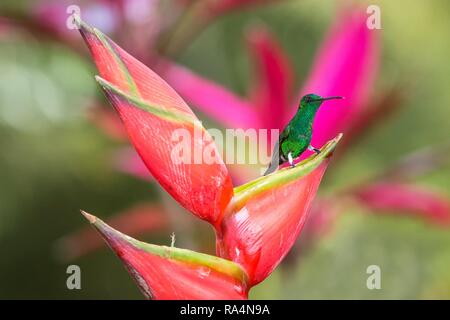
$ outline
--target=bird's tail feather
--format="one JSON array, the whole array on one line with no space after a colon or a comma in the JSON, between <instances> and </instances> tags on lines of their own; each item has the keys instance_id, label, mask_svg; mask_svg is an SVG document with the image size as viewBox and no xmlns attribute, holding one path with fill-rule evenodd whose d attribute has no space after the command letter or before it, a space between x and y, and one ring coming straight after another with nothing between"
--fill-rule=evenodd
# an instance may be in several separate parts
<instances>
[{"instance_id":1,"label":"bird's tail feather","mask_svg":"<svg viewBox=\"0 0 450 320\"><path fill-rule=\"evenodd\" d=\"M281 160L279 156L279 147L278 140L276 144L275 144L273 153L270 165L269 166L263 175L265 176L275 171L281 163L280 164Z\"/></svg>"},{"instance_id":2,"label":"bird's tail feather","mask_svg":"<svg viewBox=\"0 0 450 320\"><path fill-rule=\"evenodd\" d=\"M275 171L278 167L278 161L274 162L271 162L269 166L265 172L264 171L264 176L265 176Z\"/></svg>"}]
</instances>

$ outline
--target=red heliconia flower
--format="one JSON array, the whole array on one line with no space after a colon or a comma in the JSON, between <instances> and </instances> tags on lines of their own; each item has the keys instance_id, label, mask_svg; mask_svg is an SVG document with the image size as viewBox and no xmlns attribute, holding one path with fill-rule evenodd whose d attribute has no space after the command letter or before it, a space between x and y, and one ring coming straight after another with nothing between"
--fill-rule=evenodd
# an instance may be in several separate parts
<instances>
[{"instance_id":1,"label":"red heliconia flower","mask_svg":"<svg viewBox=\"0 0 450 320\"><path fill-rule=\"evenodd\" d=\"M450 201L443 196L427 189L403 183L393 182L379 182L374 184L370 184L361 188L355 192L356 198L365 206L369 208L373 211L392 211L401 214L403 213L409 215L414 214L441 226L450 226Z\"/></svg>"},{"instance_id":2,"label":"red heliconia flower","mask_svg":"<svg viewBox=\"0 0 450 320\"><path fill-rule=\"evenodd\" d=\"M227 260L212 256L174 247L158 246L141 242L125 235L112 228L99 219L87 213L83 212L85 216L101 234L110 247L122 261L142 292L147 298L169 300L179 299L187 300L202 299L206 300L229 299L246 299L248 294L247 285L247 276L244 270L237 264Z\"/></svg>"},{"instance_id":3,"label":"red heliconia flower","mask_svg":"<svg viewBox=\"0 0 450 320\"><path fill-rule=\"evenodd\" d=\"M265 279L286 255L301 231L311 204L326 168L328 160L341 136L326 144L319 155L314 155L300 163L293 169L282 169L275 173L255 180L233 189L227 169L216 149L215 144L187 105L170 86L155 73L127 53L99 31L88 26L76 18L82 34L90 49L102 77L96 77L107 97L118 113L133 144L152 175L176 200L198 217L209 222L214 226L217 236L217 252L220 258L201 255L210 263L210 259L219 259L212 275L202 286L198 284L198 275L189 275L196 272L201 259L191 257L197 254L192 252L182 254L172 247L171 252L178 257L184 257L179 262L196 261L196 267L176 264L161 259L160 247L146 245L148 253L142 254L142 245L129 247L125 237L110 237L112 230L105 232L106 226L93 217L87 216L104 235L108 242L138 280L146 293L149 286L152 290L152 298L212 298L204 288L211 286L217 298L230 298L245 297L249 288ZM172 133L181 129L186 130L193 139L188 148L195 154L197 149L208 148L215 162L187 163L176 163L170 155L176 146L171 137ZM222 296L213 289L220 283L224 283L223 276L217 277L216 271L224 272L223 268L228 262L240 268L239 277L234 277L233 292L229 290L226 283ZM160 285L160 279L166 279L166 286L176 289L170 290ZM192 286L197 292L188 295L185 291Z\"/></svg>"},{"instance_id":4,"label":"red heliconia flower","mask_svg":"<svg viewBox=\"0 0 450 320\"><path fill-rule=\"evenodd\" d=\"M256 68L255 83L250 87L248 100L237 97L225 88L186 69L174 64L163 73L163 77L184 98L196 108L219 123L235 128L258 128L282 130L295 113L301 94L316 93L323 96L342 95L346 99L335 102L332 108L323 108L319 110L313 125L313 145L321 146L341 132L345 133L351 129L355 122L368 108L369 95L378 69L379 51L379 31L369 30L366 25L367 14L358 7L344 10L328 32L319 50L309 74L303 86L297 89L293 87L293 67L288 55L284 52L277 40L266 28L259 26L250 30L246 38L251 56ZM246 166L247 171L244 178L254 178L260 174L250 166ZM307 157L312 152L306 151L301 158ZM226 109L222 102L226 96ZM246 171L240 168L239 175ZM269 144L274 142L269 137Z\"/></svg>"},{"instance_id":5,"label":"red heliconia flower","mask_svg":"<svg viewBox=\"0 0 450 320\"><path fill-rule=\"evenodd\" d=\"M292 73L293 67L291 61L273 34L266 28L259 26L250 30L246 37L251 58L255 63L256 73L247 98L240 97L221 85L205 78L182 66L168 61L163 61L158 70L163 78L185 99L196 109L226 128L258 128L282 130L297 109L300 94L317 93L323 96L338 95L345 96L345 100L337 101L332 108L321 108L314 122L313 145L321 146L341 132L350 132L369 107L369 92L372 87L378 67L379 53L379 33L375 30L369 30L366 25L367 14L359 8L352 8L348 10L344 10L328 32L319 50L309 74L302 88L293 88L294 75ZM241 181L247 181L259 176L260 172L251 166L236 165L228 167L234 179ZM130 154L129 163L134 167L136 163L136 157ZM269 129L268 145L273 143ZM311 153L306 151L302 159ZM137 172L131 169L126 172ZM123 171L124 165L119 168Z\"/></svg>"},{"instance_id":6,"label":"red heliconia flower","mask_svg":"<svg viewBox=\"0 0 450 320\"><path fill-rule=\"evenodd\" d=\"M390 94L382 98L383 105L374 108L368 100L368 94L377 70L379 51L377 31L366 29L366 16L362 10L347 10L330 30L320 50L304 88L300 90L300 94L310 92L319 92L326 96L338 92L347 98L332 108L322 108L314 124L314 144L321 145L340 131L347 131L350 136L358 135L380 112L386 115L399 100ZM256 67L256 77L247 99L239 97L220 85L206 79L186 68L166 60L160 62L157 69L172 87L199 110L227 127L281 129L292 111L294 106L292 86L293 78L291 63L274 37L264 27L252 28L247 37L248 46ZM116 163L119 170L147 179L151 177L135 153L126 150L121 152ZM230 165L228 169L233 175L234 181L247 181L259 173L248 166ZM316 239L327 230L331 230L334 219L321 219L319 216L316 220L316 227L306 227L311 239ZM419 210L420 216L431 222L440 222L433 218L436 214L430 210ZM377 201L375 196L366 204L375 211L380 206L371 206L370 203L385 203L386 197L377 192L382 197ZM400 211L410 214L418 211L405 209ZM391 209L400 210L400 205L392 205ZM446 210L440 210L441 206L430 206L439 209L437 214ZM399 197L398 202L406 201L406 197ZM331 213L335 210L329 208L327 212ZM347 139L346 143L353 142ZM386 204L385 209L390 209Z\"/></svg>"},{"instance_id":7,"label":"red heliconia flower","mask_svg":"<svg viewBox=\"0 0 450 320\"><path fill-rule=\"evenodd\" d=\"M328 163L328 160L341 136L325 145L320 155L306 159L294 168L280 170L274 175L265 176L235 188L235 195L222 221L221 232L217 236L217 247L219 255L230 259L243 265L249 274L250 285L254 285L264 280L282 260L291 248L297 239L307 218L313 200Z\"/></svg>"},{"instance_id":8,"label":"red heliconia flower","mask_svg":"<svg viewBox=\"0 0 450 320\"><path fill-rule=\"evenodd\" d=\"M299 96L313 92L323 96L328 96L337 92L346 98L335 103L332 110L328 108L321 108L318 112L314 124L314 134L312 138L312 145L322 145L341 131L346 133L351 127L368 105L369 97L378 68L379 54L379 32L368 29L366 23L367 15L360 9L343 12L328 34L321 48L313 65L312 72L300 92ZM287 118L291 117L295 113L297 102L293 107Z\"/></svg>"},{"instance_id":9,"label":"red heliconia flower","mask_svg":"<svg viewBox=\"0 0 450 320\"><path fill-rule=\"evenodd\" d=\"M250 95L250 99L258 112L259 127L270 129L282 129L286 124L286 114L289 110L292 103L294 73L293 75L293 67L290 60L274 36L267 30L263 27L255 27L248 32L246 38L251 57L254 62L256 73L255 78L255 83L251 89Z\"/></svg>"},{"instance_id":10,"label":"red heliconia flower","mask_svg":"<svg viewBox=\"0 0 450 320\"><path fill-rule=\"evenodd\" d=\"M81 32L89 48L100 73L98 80L108 98L115 108L124 124L131 141L152 175L168 193L172 195L180 204L197 216L214 224L220 219L233 193L231 179L225 166L216 149L211 137L201 125L199 121L188 106L168 84L147 67L127 53L103 34L78 20ZM193 157L197 154L203 155L204 149L208 148L212 160L210 164L195 164L195 158L191 157L191 163L174 164L171 158L171 153L180 141L174 141L172 136L175 131L181 129L185 130L193 138L189 144Z\"/></svg>"}]
</instances>

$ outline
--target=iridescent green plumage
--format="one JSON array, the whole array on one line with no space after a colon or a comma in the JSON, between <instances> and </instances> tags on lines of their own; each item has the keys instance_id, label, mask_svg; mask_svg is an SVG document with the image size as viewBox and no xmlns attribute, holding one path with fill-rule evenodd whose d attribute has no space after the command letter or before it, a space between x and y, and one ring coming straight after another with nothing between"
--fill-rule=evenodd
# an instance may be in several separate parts
<instances>
[{"instance_id":1,"label":"iridescent green plumage","mask_svg":"<svg viewBox=\"0 0 450 320\"><path fill-rule=\"evenodd\" d=\"M274 148L271 163L264 175L266 175L276 170L278 166L288 161L293 167L293 159L297 158L308 148L316 152L320 151L312 147L310 144L312 136L312 127L315 116L319 108L325 100L336 99L342 99L342 97L333 97L323 98L314 94L309 94L302 97L297 113L295 115L281 133L279 139Z\"/></svg>"}]
</instances>

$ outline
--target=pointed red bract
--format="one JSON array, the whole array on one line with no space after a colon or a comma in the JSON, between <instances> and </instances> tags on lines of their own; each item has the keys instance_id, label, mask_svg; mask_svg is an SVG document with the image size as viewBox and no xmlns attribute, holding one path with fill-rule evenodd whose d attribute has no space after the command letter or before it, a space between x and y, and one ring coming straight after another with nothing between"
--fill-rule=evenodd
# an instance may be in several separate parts
<instances>
[{"instance_id":1,"label":"pointed red bract","mask_svg":"<svg viewBox=\"0 0 450 320\"><path fill-rule=\"evenodd\" d=\"M368 98L378 66L379 54L379 30L369 30L366 24L367 16L364 10L357 8L353 10L348 10L343 12L328 34L316 58L310 75L287 117L286 122L295 114L301 95L313 93L323 96L345 96L344 100L337 100L329 104L325 103L317 112L313 127L312 145L320 146L340 132L346 132L356 118L367 105ZM302 159L306 157L310 152L303 153Z\"/></svg>"},{"instance_id":2,"label":"pointed red bract","mask_svg":"<svg viewBox=\"0 0 450 320\"><path fill-rule=\"evenodd\" d=\"M217 248L219 256L225 257L242 265L248 273L251 287L264 280L282 260L294 244L302 229L319 185L328 163L328 159L340 137L326 145L319 156L312 157L299 164L293 169L285 169L268 176L261 178L235 189L235 196L230 204L229 212L225 215L222 222L221 231L217 236Z\"/></svg>"},{"instance_id":3,"label":"pointed red bract","mask_svg":"<svg viewBox=\"0 0 450 320\"><path fill-rule=\"evenodd\" d=\"M237 96L227 89L222 86L203 77L186 68L171 62L165 61L161 63L161 70L163 77L180 95L201 112L225 126L229 126L233 128L253 128L259 126L258 115L251 104L243 99Z\"/></svg>"},{"instance_id":4,"label":"pointed red bract","mask_svg":"<svg viewBox=\"0 0 450 320\"><path fill-rule=\"evenodd\" d=\"M373 210L382 211L393 211L399 214L408 215L414 215L422 218L436 224L448 227L450 224L450 201L441 195L427 189L409 185L392 182L383 182L360 188L355 194L362 204Z\"/></svg>"},{"instance_id":5,"label":"pointed red bract","mask_svg":"<svg viewBox=\"0 0 450 320\"><path fill-rule=\"evenodd\" d=\"M224 235L222 241L226 245L224 254L232 260L245 266L254 285L265 279L281 261L288 252L298 237L307 217L308 212L326 166L323 165L305 178L279 189L267 192L248 201L245 207L233 214L224 218Z\"/></svg>"},{"instance_id":6,"label":"pointed red bract","mask_svg":"<svg viewBox=\"0 0 450 320\"><path fill-rule=\"evenodd\" d=\"M145 296L150 299L167 300L182 299L191 300L202 299L206 300L219 299L247 299L246 274L237 264L220 258L173 247L158 246L144 243L129 237L113 229L97 218L87 213L83 213L99 232L124 264Z\"/></svg>"},{"instance_id":7,"label":"pointed red bract","mask_svg":"<svg viewBox=\"0 0 450 320\"><path fill-rule=\"evenodd\" d=\"M181 205L199 217L213 224L218 222L233 193L231 179L211 137L202 126L189 107L169 85L151 70L131 56L100 32L78 20L80 30L89 47L101 76L98 80L101 84L109 100L115 108L124 124L131 141L152 175L168 193L172 195ZM189 151L189 156L183 153Z\"/></svg>"},{"instance_id":8,"label":"pointed red bract","mask_svg":"<svg viewBox=\"0 0 450 320\"><path fill-rule=\"evenodd\" d=\"M275 39L264 27L259 27L254 29L247 35L247 39L250 51L256 64L256 85L252 92L254 103L258 110L260 117L260 127L268 129L277 129L282 128L285 124L284 116L287 111L290 103L292 90L293 71L292 66L287 56Z\"/></svg>"}]
</instances>

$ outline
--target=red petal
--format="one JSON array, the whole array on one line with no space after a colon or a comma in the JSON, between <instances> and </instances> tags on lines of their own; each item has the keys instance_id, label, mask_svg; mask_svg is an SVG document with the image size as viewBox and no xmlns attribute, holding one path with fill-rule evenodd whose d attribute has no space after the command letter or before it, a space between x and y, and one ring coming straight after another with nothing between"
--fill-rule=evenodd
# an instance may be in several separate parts
<instances>
[{"instance_id":1,"label":"red petal","mask_svg":"<svg viewBox=\"0 0 450 320\"><path fill-rule=\"evenodd\" d=\"M164 109L174 109L186 115L195 116L189 107L175 91L163 80L154 72L126 52L105 35L98 30L89 26L75 17L80 27L80 31L89 48L95 63L100 73L101 77L126 93L140 98L149 104Z\"/></svg>"},{"instance_id":2,"label":"red petal","mask_svg":"<svg viewBox=\"0 0 450 320\"><path fill-rule=\"evenodd\" d=\"M260 27L251 31L248 36L248 42L253 58L256 62L257 72L257 85L254 89L253 95L260 114L263 119L262 126L268 129L278 129L285 125L284 118L290 104L293 74L292 73L293 68L287 56L280 46L269 32L263 28Z\"/></svg>"},{"instance_id":3,"label":"red petal","mask_svg":"<svg viewBox=\"0 0 450 320\"><path fill-rule=\"evenodd\" d=\"M143 293L147 298L168 300L181 299L247 299L246 280L246 273L236 264L227 260L178 248L152 245L138 241L123 234L110 227L94 216L84 213L86 217L102 235L111 248L123 262Z\"/></svg>"},{"instance_id":4,"label":"red petal","mask_svg":"<svg viewBox=\"0 0 450 320\"><path fill-rule=\"evenodd\" d=\"M314 123L313 130L312 145L320 146L340 132L345 132L366 106L378 66L379 51L378 38L379 30L369 30L366 25L367 15L364 10L357 9L346 12L337 21L328 34L316 58L311 72L300 95L311 93L315 93L325 97L337 95L346 97L345 99L333 101L331 105L324 105L317 113ZM298 107L299 98L293 107L288 119L294 114ZM310 152L306 152L303 158Z\"/></svg>"},{"instance_id":5,"label":"red petal","mask_svg":"<svg viewBox=\"0 0 450 320\"><path fill-rule=\"evenodd\" d=\"M363 204L373 210L394 211L395 213L408 215L412 214L423 218L439 225L450 226L450 201L442 196L432 191L420 187L396 183L385 182L370 185L359 190L355 194Z\"/></svg>"},{"instance_id":6,"label":"red petal","mask_svg":"<svg viewBox=\"0 0 450 320\"><path fill-rule=\"evenodd\" d=\"M320 155L312 157L299 164L293 169L282 169L271 175L263 177L235 189L235 196L231 204L230 212L223 217L221 233L218 233L218 252L220 256L228 258L242 265L247 271L252 286L264 280L282 260L291 248L299 235L307 217L310 207L328 163L328 159L340 137L325 146Z\"/></svg>"},{"instance_id":7,"label":"red petal","mask_svg":"<svg viewBox=\"0 0 450 320\"><path fill-rule=\"evenodd\" d=\"M216 83L204 78L188 69L174 63L163 61L161 70L164 77L171 86L179 92L182 97L206 115L226 126L234 128L253 128L259 126L258 116L253 107L250 103L237 96L227 89Z\"/></svg>"},{"instance_id":8,"label":"red petal","mask_svg":"<svg viewBox=\"0 0 450 320\"><path fill-rule=\"evenodd\" d=\"M104 35L78 20L81 32L89 47L102 77L98 79L111 103L115 108L124 124L130 139L152 175L168 193L172 195L180 204L200 218L216 224L233 194L231 179L211 137L202 126L189 107L169 85L152 71L124 51ZM187 135L186 148L191 153L190 162L174 163L172 154L179 149L181 138L174 139L173 133L181 131ZM210 162L206 162L202 155L208 153Z\"/></svg>"}]
</instances>

